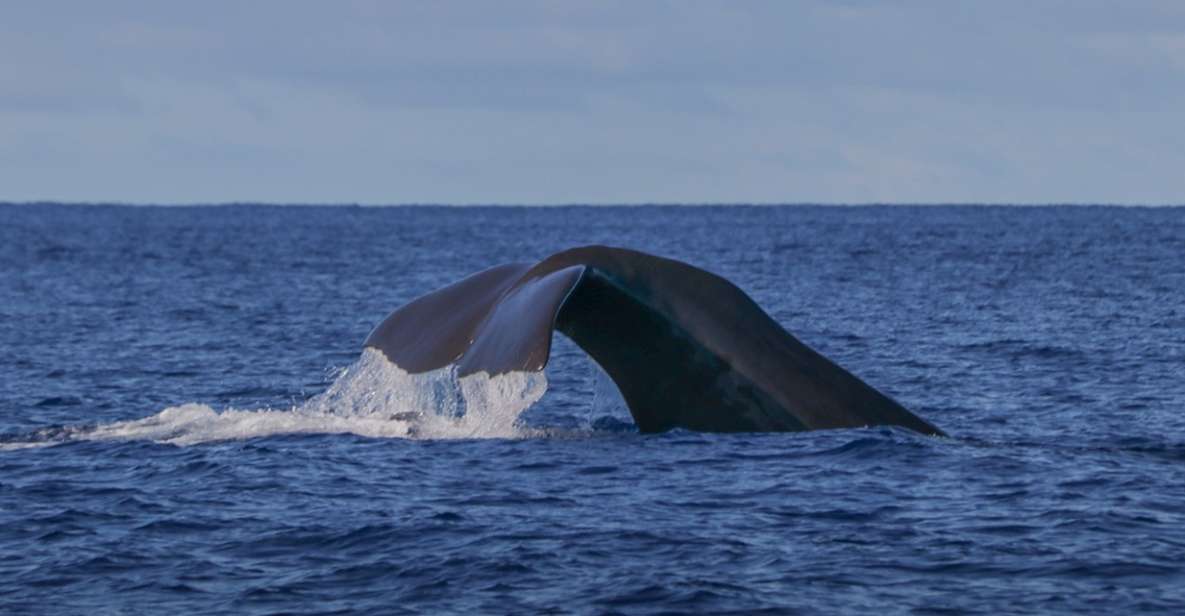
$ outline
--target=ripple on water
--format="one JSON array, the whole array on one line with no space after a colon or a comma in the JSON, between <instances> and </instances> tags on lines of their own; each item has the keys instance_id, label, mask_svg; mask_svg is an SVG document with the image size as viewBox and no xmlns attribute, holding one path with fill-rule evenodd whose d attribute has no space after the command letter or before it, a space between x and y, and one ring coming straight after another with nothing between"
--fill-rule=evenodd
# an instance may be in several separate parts
<instances>
[{"instance_id":1,"label":"ripple on water","mask_svg":"<svg viewBox=\"0 0 1185 616\"><path fill-rule=\"evenodd\" d=\"M1176 273L1185 236L1185 210L1090 208L368 208L0 208L0 366L0 612L9 613L686 613L1179 613L1185 605L1185 498L1178 468L1185 458L1181 324L1185 278ZM416 381L356 352L370 328L399 303L493 263L534 260L559 248L593 242L630 246L700 264L733 280L797 336L955 436L939 440L883 428L775 435L638 434L612 383L568 341L557 336L546 382L461 383L448 373Z\"/></svg>"}]
</instances>

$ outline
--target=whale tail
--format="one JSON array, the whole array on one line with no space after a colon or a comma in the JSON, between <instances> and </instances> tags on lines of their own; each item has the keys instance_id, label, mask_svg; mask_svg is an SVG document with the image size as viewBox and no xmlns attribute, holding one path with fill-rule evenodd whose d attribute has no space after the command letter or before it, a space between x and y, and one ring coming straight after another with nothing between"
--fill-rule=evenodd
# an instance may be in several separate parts
<instances>
[{"instance_id":1,"label":"whale tail","mask_svg":"<svg viewBox=\"0 0 1185 616\"><path fill-rule=\"evenodd\" d=\"M712 432L777 431L895 425L933 436L943 432L796 339L737 287L723 278L681 262L626 249L590 245L558 253L538 263L515 263L490 268L402 306L376 327L363 344L381 350L393 363L414 374L456 364L460 375L542 371L548 360L553 329L564 333L594 359L616 383L640 431L655 432L678 428Z\"/></svg>"}]
</instances>

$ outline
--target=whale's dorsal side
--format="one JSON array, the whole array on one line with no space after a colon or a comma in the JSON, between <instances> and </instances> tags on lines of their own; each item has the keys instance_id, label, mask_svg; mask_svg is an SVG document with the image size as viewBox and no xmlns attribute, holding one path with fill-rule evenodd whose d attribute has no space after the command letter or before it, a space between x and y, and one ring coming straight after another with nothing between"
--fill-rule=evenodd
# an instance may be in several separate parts
<instances>
[{"instance_id":1,"label":"whale's dorsal side","mask_svg":"<svg viewBox=\"0 0 1185 616\"><path fill-rule=\"evenodd\" d=\"M560 252L536 264L516 263L491 268L410 302L389 315L363 343L380 351L407 372L420 373L455 364L460 375L542 370L548 360L553 329L561 331L590 355L615 381L641 432L656 432L678 427L709 432L784 431L894 424L926 434L941 435L941 431L794 338L737 287L723 278L681 262L621 248L591 246Z\"/></svg>"}]
</instances>

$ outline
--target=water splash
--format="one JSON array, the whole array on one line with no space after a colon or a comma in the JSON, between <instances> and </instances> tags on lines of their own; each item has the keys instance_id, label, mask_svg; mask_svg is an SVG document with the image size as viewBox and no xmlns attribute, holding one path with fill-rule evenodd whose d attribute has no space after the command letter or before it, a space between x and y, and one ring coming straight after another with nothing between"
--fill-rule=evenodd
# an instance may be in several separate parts
<instances>
[{"instance_id":1,"label":"water splash","mask_svg":"<svg viewBox=\"0 0 1185 616\"><path fill-rule=\"evenodd\" d=\"M548 386L544 373L517 372L493 376L483 373L458 377L454 366L422 374L409 374L387 360L381 352L367 348L356 363L342 371L328 390L291 409L217 410L204 404L190 403L169 408L147 418L89 426L68 426L43 430L31 436L0 444L0 450L38 447L74 441L115 440L147 440L181 446L210 442L290 434L350 434L378 438L445 439L472 438L522 438L536 433L519 422L520 415L543 396Z\"/></svg>"}]
</instances>

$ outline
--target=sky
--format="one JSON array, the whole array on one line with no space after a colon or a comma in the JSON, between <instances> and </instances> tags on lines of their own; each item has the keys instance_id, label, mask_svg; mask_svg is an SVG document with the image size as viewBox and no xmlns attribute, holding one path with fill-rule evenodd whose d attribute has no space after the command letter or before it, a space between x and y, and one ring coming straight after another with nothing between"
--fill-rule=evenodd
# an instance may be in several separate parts
<instances>
[{"instance_id":1,"label":"sky","mask_svg":"<svg viewBox=\"0 0 1185 616\"><path fill-rule=\"evenodd\" d=\"M352 2L348 1L4 2L0 15L0 201L360 203L547 204L570 203L1185 203L1185 1L666 2Z\"/></svg>"}]
</instances>

